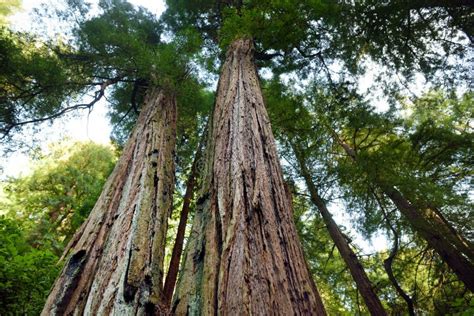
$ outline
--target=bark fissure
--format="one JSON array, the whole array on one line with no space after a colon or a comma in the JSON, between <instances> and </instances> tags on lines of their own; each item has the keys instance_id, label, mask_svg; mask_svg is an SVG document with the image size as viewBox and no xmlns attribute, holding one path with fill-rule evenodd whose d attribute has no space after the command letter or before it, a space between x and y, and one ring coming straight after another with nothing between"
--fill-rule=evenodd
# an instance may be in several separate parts
<instances>
[{"instance_id":1,"label":"bark fissure","mask_svg":"<svg viewBox=\"0 0 474 316\"><path fill-rule=\"evenodd\" d=\"M103 191L89 217L67 248L67 252L86 251L82 272L72 286L68 288L68 297L64 300L65 286L73 281L65 267L52 289L43 311L43 315L92 314L96 315L115 314L128 315L157 313L162 312L163 300L162 289L164 246L167 227L167 219L172 207L172 193L174 186L174 161L173 157L176 134L176 102L174 96L156 88L150 88L135 128L114 170L107 181Z\"/></svg>"},{"instance_id":2,"label":"bark fissure","mask_svg":"<svg viewBox=\"0 0 474 316\"><path fill-rule=\"evenodd\" d=\"M71 256L68 263L65 268L65 273L69 278L69 282L65 286L62 296L58 300L57 309L58 313L64 313L67 307L67 304L73 293L73 292L77 285L80 276L83 270L83 265L86 259L87 259L85 250L80 250Z\"/></svg>"}]
</instances>

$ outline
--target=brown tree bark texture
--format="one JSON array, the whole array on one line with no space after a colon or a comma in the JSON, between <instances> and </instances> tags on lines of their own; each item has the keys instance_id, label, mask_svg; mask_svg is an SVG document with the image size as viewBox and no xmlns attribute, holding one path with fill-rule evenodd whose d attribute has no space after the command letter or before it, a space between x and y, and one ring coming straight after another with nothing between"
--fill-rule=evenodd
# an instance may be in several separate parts
<instances>
[{"instance_id":1,"label":"brown tree bark texture","mask_svg":"<svg viewBox=\"0 0 474 316\"><path fill-rule=\"evenodd\" d=\"M177 315L270 315L326 315L317 289L307 268L294 223L290 196L285 187L273 136L264 103L253 58L254 49L251 39L238 39L231 44L221 71L207 151L204 183L198 199L192 230L183 269L177 288L172 311Z\"/></svg>"},{"instance_id":2,"label":"brown tree bark texture","mask_svg":"<svg viewBox=\"0 0 474 316\"><path fill-rule=\"evenodd\" d=\"M114 170L110 176L103 191L90 215L70 243L66 252L73 253L54 285L41 315L111 315L139 315L159 313L162 308L163 263L167 220L172 208L172 198L174 187L174 155L176 139L176 101L174 96L165 93L156 88L150 88L135 128Z\"/></svg>"},{"instance_id":3,"label":"brown tree bark texture","mask_svg":"<svg viewBox=\"0 0 474 316\"><path fill-rule=\"evenodd\" d=\"M304 179L310 194L311 201L316 205L321 215L330 235L349 270L366 305L371 315L387 315L378 297L375 293L372 285L363 267L333 218L321 196L320 196L311 176L302 153L293 145L295 154L300 167L300 172Z\"/></svg>"}]
</instances>

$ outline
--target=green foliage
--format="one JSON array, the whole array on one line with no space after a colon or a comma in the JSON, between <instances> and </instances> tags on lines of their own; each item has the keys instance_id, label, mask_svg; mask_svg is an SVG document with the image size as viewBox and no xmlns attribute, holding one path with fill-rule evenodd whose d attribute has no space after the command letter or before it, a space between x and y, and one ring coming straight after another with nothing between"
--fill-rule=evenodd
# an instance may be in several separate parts
<instances>
[{"instance_id":1,"label":"green foliage","mask_svg":"<svg viewBox=\"0 0 474 316\"><path fill-rule=\"evenodd\" d=\"M138 78L145 80L149 83L173 90L177 90L177 82L183 80L188 70L186 64L190 55L199 47L200 43L198 38L191 29L183 29L181 33L175 34L171 42L164 42L161 38L163 30L162 25L153 14L140 7L136 8L127 1L100 1L101 14L81 22L74 31L76 44L79 48L76 57L87 61L89 67L94 67L94 76L109 78L123 77L131 79Z\"/></svg>"},{"instance_id":2,"label":"green foliage","mask_svg":"<svg viewBox=\"0 0 474 316\"><path fill-rule=\"evenodd\" d=\"M156 86L172 91L178 98L177 196L167 244L168 250L174 236L183 184L214 99L213 92L203 88L212 81L227 45L237 38L250 37L255 41L257 65L263 66L272 79L262 84L279 151L285 159L284 168L288 181L297 193L294 199L295 219L309 265L330 314L365 314L366 310L350 276L322 223L301 187L292 147L300 148L316 185L326 201L346 210L355 221L342 230L348 235L370 237L377 233L392 239L393 232L386 233L391 221L400 236L400 248L393 264L394 273L401 286L412 298L418 312L425 314L468 314L474 309L472 296L432 251L411 231L407 222L393 211L393 205L373 184L381 181L395 187L415 205L438 208L456 229L472 240L473 214L472 190L473 178L473 95L469 88L465 94L445 93L453 87L469 85L470 79L469 59L473 49L466 44L472 37L472 7L449 1L337 1L315 0L293 1L280 0L246 1L167 1L168 9L160 20L144 9L135 7L123 0L99 1L99 14L93 15L85 1L67 1L69 7L61 16L73 22L69 42L41 40L33 36L2 29L0 35L0 130L4 135L20 129L22 122L51 117L73 108L83 95L92 94L94 98L79 107L89 108L105 95L110 103L110 119L115 126L114 139L119 146L124 144L139 112L148 87ZM39 159L32 174L8 181L2 208L22 226L2 217L0 253L0 296L6 300L1 315L17 310L23 313L37 313L56 270L54 259L91 210L115 159L109 148L76 143ZM406 314L406 305L391 285L381 263L388 257L387 250L359 257L384 305L394 314ZM358 92L358 79L365 73L367 66L376 68L379 83L393 107L382 114ZM405 99L400 84L422 74L434 90L411 100ZM356 151L356 163L342 150L334 134Z\"/></svg>"},{"instance_id":3,"label":"green foliage","mask_svg":"<svg viewBox=\"0 0 474 316\"><path fill-rule=\"evenodd\" d=\"M408 116L397 118L375 113L371 107L355 102L343 116L344 123L338 127L346 143L356 150L358 158L356 164L348 157L339 160L339 177L342 183L350 184L351 188L357 191L360 197L370 195L370 184L382 180L398 188L411 202L420 207L434 207L443 209L443 213L468 234L472 216L472 202L469 196L472 184L473 170L472 164L473 132L469 124L472 119L472 94L468 93L459 98L454 95L449 96L439 92L430 92L406 106ZM354 191L350 190L348 194L354 196Z\"/></svg>"},{"instance_id":4,"label":"green foliage","mask_svg":"<svg viewBox=\"0 0 474 316\"><path fill-rule=\"evenodd\" d=\"M201 40L198 33L190 26L170 35L164 35L163 25L153 14L140 7L136 7L123 0L99 1L100 14L95 16L90 14L90 7L82 2L70 2L67 12L60 12L60 18L71 24L72 32L67 43L57 39L53 41L41 40L30 35L16 33L3 29L0 35L1 47L0 96L0 131L5 141L11 133L18 132L27 123L36 123L56 118L67 112L82 108L91 109L96 102L105 97L110 101L110 117L115 126L115 138L118 144L123 144L138 114L148 87L157 86L175 93L181 101L185 101L191 98L199 99L203 85L196 77L196 73L191 60L201 46ZM202 108L180 101L180 107L192 107L195 111L183 111L195 116Z\"/></svg>"},{"instance_id":5,"label":"green foliage","mask_svg":"<svg viewBox=\"0 0 474 316\"><path fill-rule=\"evenodd\" d=\"M137 8L124 1L113 1L111 2L101 2L102 15L83 21L75 30L76 40L79 49L75 56L86 61L86 65L91 68L94 77L103 78L116 82L111 91L112 98L110 115L111 121L115 126L114 137L118 144L123 145L136 119L147 89L151 85L158 86L176 93L181 113L194 115L202 110L203 106L196 106L196 102L190 103L189 99L200 100L202 86L199 81L194 78L194 71L189 61L201 45L201 41L197 33L191 28L185 28L174 34L171 40L166 42L162 40L163 26L151 13L142 8Z\"/></svg>"},{"instance_id":6,"label":"green foliage","mask_svg":"<svg viewBox=\"0 0 474 316\"><path fill-rule=\"evenodd\" d=\"M35 162L29 175L9 179L4 186L7 201L2 208L13 218L19 219L28 230L27 238L33 246L41 248L46 247L52 249L58 256L64 247L77 229L88 216L98 198L104 184L116 161L116 155L110 147L89 143L70 143L62 142L52 146L49 153L43 156Z\"/></svg>"},{"instance_id":7,"label":"green foliage","mask_svg":"<svg viewBox=\"0 0 474 316\"><path fill-rule=\"evenodd\" d=\"M110 172L115 164L117 155L111 147L89 143L75 143L63 141L52 145L47 153L37 153L31 171L28 175L9 179L1 185L5 195L0 202L0 211L4 214L0 218L0 298L0 315L36 315L40 313L50 289L61 268L58 261L64 247L77 229L87 217L94 205Z\"/></svg>"},{"instance_id":8,"label":"green foliage","mask_svg":"<svg viewBox=\"0 0 474 316\"><path fill-rule=\"evenodd\" d=\"M379 194L375 184L382 181L396 187L412 203L420 208L429 207L438 209L458 231L472 240L472 200L468 193L472 191L472 128L468 125L472 117L472 96L468 93L460 97L434 91L412 101L411 105L406 105L405 116L396 117L392 114L381 114L374 112L372 108L359 101L346 102L345 110L337 112L330 112L325 124L332 120L331 124L346 143L354 149L357 155L357 163L342 152L334 168L344 193L344 199L349 208L363 215L359 224L363 232L369 235L385 225L384 215L381 210L382 205L393 213L391 203L382 197L380 201L374 200L374 193ZM445 314L464 311L468 308L470 299L457 279L435 255L431 254L428 260L423 262L424 266L418 274L419 279L410 281L403 286L407 290L417 286L413 291L415 305L419 310L427 313ZM413 235L404 219L395 219L403 225L398 229L411 237L416 245L412 250L408 247L402 251L420 251L424 244ZM403 282L404 278L417 274L420 263L408 262L399 270L404 272L396 277ZM452 304L460 299L463 303L456 307ZM325 117L322 110L318 115Z\"/></svg>"},{"instance_id":9,"label":"green foliage","mask_svg":"<svg viewBox=\"0 0 474 316\"><path fill-rule=\"evenodd\" d=\"M4 135L8 134L12 128L19 128L18 123L40 117L51 115L61 109L61 103L65 100L74 101L77 94L77 88L85 82L81 73L70 67L69 63L59 58L55 48L31 35L20 33L15 33L4 28L0 28L0 108L0 132Z\"/></svg>"},{"instance_id":10,"label":"green foliage","mask_svg":"<svg viewBox=\"0 0 474 316\"><path fill-rule=\"evenodd\" d=\"M8 17L21 7L21 0L0 0L0 27L8 24Z\"/></svg>"},{"instance_id":11,"label":"green foliage","mask_svg":"<svg viewBox=\"0 0 474 316\"><path fill-rule=\"evenodd\" d=\"M342 81L363 74L369 66L379 68L377 78L382 88L393 93L404 87L399 82L412 81L415 74L423 74L431 81L448 86L463 84L470 79L470 68L463 61L468 59L469 51L466 35L472 37L472 8L458 3L421 1L339 1L313 0L297 1L266 0L262 1L167 1L169 8L165 14L164 22L174 31L193 25L201 34L206 46L219 45L224 48L237 37L252 37L259 53L267 53L273 57L265 66L269 66L274 73L297 73L299 77L332 77L329 81Z\"/></svg>"},{"instance_id":12,"label":"green foliage","mask_svg":"<svg viewBox=\"0 0 474 316\"><path fill-rule=\"evenodd\" d=\"M314 214L318 212L310 209L308 200L304 202L300 197L295 197L294 202L296 224L298 231L309 267L319 290L328 314L345 315L354 315L354 311L360 309L365 311L362 303L357 301L357 290L345 265L329 235L322 219Z\"/></svg>"},{"instance_id":13,"label":"green foliage","mask_svg":"<svg viewBox=\"0 0 474 316\"><path fill-rule=\"evenodd\" d=\"M208 0L198 0L194 1L178 0L167 0L166 4L168 8L163 16L163 20L168 28L174 32L194 26L203 36L203 38L216 39L220 21L219 11L223 5L220 1Z\"/></svg>"},{"instance_id":14,"label":"green foliage","mask_svg":"<svg viewBox=\"0 0 474 316\"><path fill-rule=\"evenodd\" d=\"M354 220L345 234L369 238L376 233L392 239L392 232L386 233L388 216L403 240L393 265L395 277L414 302L417 311L428 314L466 313L470 310L472 295L466 292L463 285L432 251L427 252L425 244L409 230L410 225L398 216L391 205L374 186L374 180L382 178L395 186L418 205L436 205L458 231L471 238L472 204L468 192L472 192L472 96L470 92L460 96L433 91L411 101L404 101L403 111L376 112L372 106L350 88L341 86L331 92L322 85L302 91L287 86L276 78L263 85L273 130L278 141L280 153L287 165L284 169L292 184L300 183L297 164L291 147L295 145L302 151L314 181L328 203L333 200L339 209L344 206ZM351 279L332 244L322 221L302 201L305 191L296 190L303 193L294 198L296 221L308 262L329 312L339 314L364 313L362 299L358 296ZM359 258L384 305L394 313L406 314L406 303L395 291L381 263L389 256L386 250ZM334 132L357 151L357 164L344 152L332 136ZM379 196L380 201L375 200L373 191Z\"/></svg>"},{"instance_id":15,"label":"green foliage","mask_svg":"<svg viewBox=\"0 0 474 316\"><path fill-rule=\"evenodd\" d=\"M267 0L265 1L247 1L244 6L237 8L232 8L222 11L223 21L221 28L220 38L224 45L237 37L246 36L254 38L260 47L264 50L272 49L288 53L293 49L316 40L315 36L316 34L313 23L318 20L328 17L337 13L338 9L338 5L332 1L300 1L296 4L291 1Z\"/></svg>"},{"instance_id":16,"label":"green foliage","mask_svg":"<svg viewBox=\"0 0 474 316\"><path fill-rule=\"evenodd\" d=\"M5 315L37 315L41 312L44 302L52 284L58 274L61 267L57 265L58 257L48 249L36 249L29 244L24 232L25 228L20 225L15 221L0 215L0 314Z\"/></svg>"}]
</instances>

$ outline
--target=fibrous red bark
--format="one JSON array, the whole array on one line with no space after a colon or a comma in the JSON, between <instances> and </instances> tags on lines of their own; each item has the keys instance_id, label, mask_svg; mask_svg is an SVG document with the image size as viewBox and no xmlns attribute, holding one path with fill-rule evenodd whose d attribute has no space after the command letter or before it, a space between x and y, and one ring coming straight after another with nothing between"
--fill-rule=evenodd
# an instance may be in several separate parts
<instances>
[{"instance_id":1,"label":"fibrous red bark","mask_svg":"<svg viewBox=\"0 0 474 316\"><path fill-rule=\"evenodd\" d=\"M293 220L291 197L285 187L273 136L263 100L253 59L254 48L251 39L238 39L230 45L221 73L207 150L205 176L198 200L193 225L182 272L177 288L172 311L178 315L191 314L216 315L263 315L268 314L293 315L298 314L324 315L325 311L319 294L306 265Z\"/></svg>"},{"instance_id":2,"label":"fibrous red bark","mask_svg":"<svg viewBox=\"0 0 474 316\"><path fill-rule=\"evenodd\" d=\"M41 315L79 315L83 314L96 315L140 315L159 312L164 308L162 302L163 262L167 220L172 208L172 198L174 187L174 156L176 137L176 101L174 96L156 88L150 88L135 128L114 170L110 176L103 191L90 215L70 243L65 253L72 254L54 285Z\"/></svg>"}]
</instances>

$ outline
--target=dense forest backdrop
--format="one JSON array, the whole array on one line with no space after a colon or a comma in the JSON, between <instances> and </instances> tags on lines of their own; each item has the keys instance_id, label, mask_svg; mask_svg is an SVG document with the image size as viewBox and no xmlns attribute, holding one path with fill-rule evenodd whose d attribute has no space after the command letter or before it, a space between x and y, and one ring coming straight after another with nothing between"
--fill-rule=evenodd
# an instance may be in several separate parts
<instances>
[{"instance_id":1,"label":"dense forest backdrop","mask_svg":"<svg viewBox=\"0 0 474 316\"><path fill-rule=\"evenodd\" d=\"M276 314L383 315L472 315L474 311L474 90L474 4L461 0L328 1L324 0L166 1L166 11L159 17L124 0L66 0L59 6L43 6L35 12L35 32L15 31L7 18L22 6L20 1L0 2L0 138L5 157L17 150L27 150L33 162L27 174L1 179L0 196L0 315L61 315L70 313L117 314L261 314L273 307ZM40 147L34 140L44 125L81 109L92 110L99 101L107 103L112 132L110 145L64 140ZM375 248L359 240L381 239L387 247ZM47 29L54 22L55 32Z\"/></svg>"}]
</instances>

